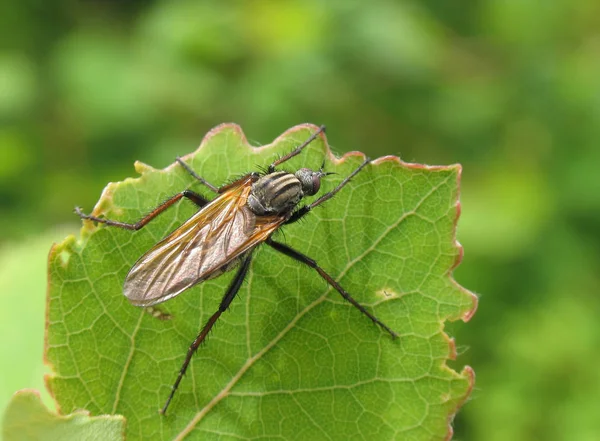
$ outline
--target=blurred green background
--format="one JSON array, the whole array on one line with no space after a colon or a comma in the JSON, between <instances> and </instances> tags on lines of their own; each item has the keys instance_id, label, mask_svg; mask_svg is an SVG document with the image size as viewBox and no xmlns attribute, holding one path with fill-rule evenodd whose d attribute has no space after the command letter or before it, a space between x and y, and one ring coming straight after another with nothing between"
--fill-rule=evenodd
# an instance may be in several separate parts
<instances>
[{"instance_id":1,"label":"blurred green background","mask_svg":"<svg viewBox=\"0 0 600 441\"><path fill-rule=\"evenodd\" d=\"M61 1L27 0L0 4L0 411L15 390L25 387L42 388L42 358L46 256L52 242L78 231L79 223L71 211L76 204L90 211L106 183L134 175L132 164L136 159L161 168L196 148L206 131L224 121L240 123L252 144L267 143L289 127L302 122L325 123L334 152L361 150L372 156L399 154L404 160L433 164L462 163L462 215L457 236L466 249L463 264L454 272L458 282L481 294L479 310L469 324L452 323L446 328L456 338L460 354L453 367L471 364L477 373L476 388L455 421L456 440L599 440L600 436L600 166L600 2L592 0L488 0L440 2L430 0L397 2L317 1Z\"/></svg>"}]
</instances>

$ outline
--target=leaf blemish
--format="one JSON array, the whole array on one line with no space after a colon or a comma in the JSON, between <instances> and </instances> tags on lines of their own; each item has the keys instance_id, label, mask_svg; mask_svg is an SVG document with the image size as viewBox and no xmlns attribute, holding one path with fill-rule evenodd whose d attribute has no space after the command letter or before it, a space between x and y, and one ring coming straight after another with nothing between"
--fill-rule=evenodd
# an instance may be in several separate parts
<instances>
[{"instance_id":1,"label":"leaf blemish","mask_svg":"<svg viewBox=\"0 0 600 441\"><path fill-rule=\"evenodd\" d=\"M400 298L402 295L396 292L389 288L385 288L376 292L376 294L379 298L380 300L378 301L386 301Z\"/></svg>"},{"instance_id":2,"label":"leaf blemish","mask_svg":"<svg viewBox=\"0 0 600 441\"><path fill-rule=\"evenodd\" d=\"M59 255L59 260L62 267L65 268L67 267L72 253L66 250L62 250Z\"/></svg>"}]
</instances>

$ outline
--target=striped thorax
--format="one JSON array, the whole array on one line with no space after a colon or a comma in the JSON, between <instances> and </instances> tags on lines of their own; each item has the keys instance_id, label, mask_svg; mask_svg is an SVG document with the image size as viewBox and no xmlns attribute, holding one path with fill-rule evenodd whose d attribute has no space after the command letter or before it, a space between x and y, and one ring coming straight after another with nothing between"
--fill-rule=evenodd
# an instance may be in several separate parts
<instances>
[{"instance_id":1,"label":"striped thorax","mask_svg":"<svg viewBox=\"0 0 600 441\"><path fill-rule=\"evenodd\" d=\"M251 193L248 198L248 205L252 212L259 216L265 215L286 214L291 213L303 197L313 195L317 193L320 187L320 179L327 174L320 170L316 171L306 168L302 168L294 174L282 171L274 172L261 177L257 181L253 183Z\"/></svg>"}]
</instances>

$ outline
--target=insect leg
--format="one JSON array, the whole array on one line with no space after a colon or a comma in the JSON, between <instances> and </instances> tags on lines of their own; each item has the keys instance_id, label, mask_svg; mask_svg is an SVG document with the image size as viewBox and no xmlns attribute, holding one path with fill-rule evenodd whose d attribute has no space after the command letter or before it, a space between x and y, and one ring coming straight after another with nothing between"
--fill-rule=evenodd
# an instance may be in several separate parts
<instances>
[{"instance_id":1,"label":"insect leg","mask_svg":"<svg viewBox=\"0 0 600 441\"><path fill-rule=\"evenodd\" d=\"M316 270L322 278L340 294L343 298L349 302L361 312L369 318L376 324L389 333L393 338L397 338L399 335L377 318L358 302L340 285L316 263L316 261L284 244L269 239L265 242L276 250L312 268Z\"/></svg>"},{"instance_id":2,"label":"insect leg","mask_svg":"<svg viewBox=\"0 0 600 441\"><path fill-rule=\"evenodd\" d=\"M218 187L215 186L211 184L201 177L188 165L179 157L176 157L176 161L185 168L188 173L202 184L206 186L208 188L215 193L218 193Z\"/></svg>"},{"instance_id":3,"label":"insect leg","mask_svg":"<svg viewBox=\"0 0 600 441\"><path fill-rule=\"evenodd\" d=\"M176 380L172 387L170 394L165 404L160 413L164 415L182 379L185 374L194 354L200 345L206 338L208 334L222 313L227 309L238 292L246 275L250 265L251 259L251 255L247 255L226 292L217 311L209 319L196 338L192 343L188 349L186 357L183 363Z\"/></svg>"},{"instance_id":4,"label":"insect leg","mask_svg":"<svg viewBox=\"0 0 600 441\"><path fill-rule=\"evenodd\" d=\"M311 135L308 139L295 149L291 152L275 161L269 165L268 169L268 173L272 173L275 171L275 167L284 162L297 155L309 144L318 137L320 133L325 132L326 128L323 124L316 132Z\"/></svg>"},{"instance_id":5,"label":"insect leg","mask_svg":"<svg viewBox=\"0 0 600 441\"><path fill-rule=\"evenodd\" d=\"M364 167L370 163L369 158L366 158L364 162L331 191L325 194L310 204L304 206L295 211L291 216L284 224L290 224L295 222L307 214L315 207L330 199L338 193L342 188L348 184L353 177L361 171Z\"/></svg>"},{"instance_id":6,"label":"insect leg","mask_svg":"<svg viewBox=\"0 0 600 441\"><path fill-rule=\"evenodd\" d=\"M186 190L177 194L161 204L140 220L134 224L117 221L101 218L83 213L80 207L76 207L74 211L78 215L83 219L90 220L108 225L130 230L136 231L142 228L152 220L183 197L187 198L196 204L201 207L208 204L209 200L194 192L189 190Z\"/></svg>"}]
</instances>

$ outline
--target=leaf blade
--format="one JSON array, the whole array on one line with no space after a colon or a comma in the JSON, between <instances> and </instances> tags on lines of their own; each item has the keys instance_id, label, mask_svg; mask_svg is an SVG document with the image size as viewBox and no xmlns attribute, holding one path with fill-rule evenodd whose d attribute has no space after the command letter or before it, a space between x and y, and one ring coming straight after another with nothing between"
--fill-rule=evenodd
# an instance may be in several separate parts
<instances>
[{"instance_id":1,"label":"leaf blade","mask_svg":"<svg viewBox=\"0 0 600 441\"><path fill-rule=\"evenodd\" d=\"M309 270L267 248L257 250L248 282L192 362L191 371L176 394L171 415L162 421L156 412L165 398L189 344L218 303L232 274L204 283L164 305L176 319L163 323L128 305L119 289L127 270L143 252L195 211L183 203L133 236L130 232L84 224L81 242L72 238L54 249L50 257L49 321L47 355L57 374L48 383L65 411L81 406L95 412L117 412L128 416L128 437L146 437L159 432L166 438L195 434L204 438L227 432L241 436L332 437L368 436L390 426L389 435L405 431L416 439L445 438L448 434L448 420L473 385L467 371L459 375L444 365L453 350L443 331L444 320L461 318L476 306L474 297L448 277L462 254L454 240L460 167L426 167L404 163L393 157L384 157L355 177L348 187L301 222L284 229L285 243L312 257L363 304L402 336L399 342L390 339ZM221 183L291 150L308 136L314 126L296 126L267 146L251 149L238 126L224 125L211 130L198 150L184 159L209 182ZM193 183L176 165L158 170L137 164L143 176L108 186L94 212L124 220L134 220L156 203ZM361 162L363 155L355 153L336 159L321 138L283 168L291 171L303 165L318 169L325 155L327 170L339 173L326 184L330 189ZM285 428L262 407L272 409L272 416L287 411ZM379 394L386 397L404 396L402 402L368 398ZM335 424L341 406L349 419ZM365 402L373 406L368 417L361 414ZM221 170L209 164L227 164Z\"/></svg>"}]
</instances>

